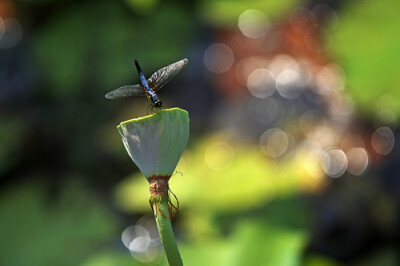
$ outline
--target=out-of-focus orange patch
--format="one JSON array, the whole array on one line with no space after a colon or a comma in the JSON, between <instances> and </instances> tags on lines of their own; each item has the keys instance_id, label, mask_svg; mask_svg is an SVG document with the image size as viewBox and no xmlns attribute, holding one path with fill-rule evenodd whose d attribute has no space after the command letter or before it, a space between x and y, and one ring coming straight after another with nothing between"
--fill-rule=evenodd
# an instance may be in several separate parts
<instances>
[{"instance_id":1,"label":"out-of-focus orange patch","mask_svg":"<svg viewBox=\"0 0 400 266\"><path fill-rule=\"evenodd\" d=\"M0 0L0 17L4 19L11 18L11 17L15 17L15 6L13 2L9 0Z\"/></svg>"}]
</instances>

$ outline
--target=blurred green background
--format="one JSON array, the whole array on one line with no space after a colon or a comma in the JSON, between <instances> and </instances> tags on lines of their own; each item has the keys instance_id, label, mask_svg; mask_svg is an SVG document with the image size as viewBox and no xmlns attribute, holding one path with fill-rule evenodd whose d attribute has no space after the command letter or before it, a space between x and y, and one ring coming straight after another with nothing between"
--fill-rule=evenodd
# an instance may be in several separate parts
<instances>
[{"instance_id":1,"label":"blurred green background","mask_svg":"<svg viewBox=\"0 0 400 266\"><path fill-rule=\"evenodd\" d=\"M400 82L398 76L400 66L399 1L288 0L274 1L201 0L195 1L122 0L115 1L17 0L0 0L0 265L11 266L81 265L86 266L133 265L167 265L148 203L148 184L126 153L116 127L121 121L145 115L149 102L144 98L127 98L111 101L103 98L107 92L123 85L139 83L132 59L138 59L146 76L164 66L187 57L190 63L158 94L166 107L180 107L189 111L191 132L188 146L170 182L171 189L178 197L181 208L173 223L184 265L389 265L400 265L400 157L398 125L400 110Z\"/></svg>"}]
</instances>

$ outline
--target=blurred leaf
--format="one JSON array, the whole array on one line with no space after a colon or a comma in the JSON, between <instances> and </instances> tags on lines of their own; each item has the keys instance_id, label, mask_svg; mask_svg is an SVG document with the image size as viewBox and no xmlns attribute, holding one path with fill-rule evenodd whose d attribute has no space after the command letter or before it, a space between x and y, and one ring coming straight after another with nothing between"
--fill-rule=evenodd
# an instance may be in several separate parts
<instances>
[{"instance_id":1,"label":"blurred leaf","mask_svg":"<svg viewBox=\"0 0 400 266\"><path fill-rule=\"evenodd\" d=\"M337 263L330 259L329 258L317 255L308 255L304 260L303 265L306 266L339 266L342 264Z\"/></svg>"},{"instance_id":2,"label":"blurred leaf","mask_svg":"<svg viewBox=\"0 0 400 266\"><path fill-rule=\"evenodd\" d=\"M221 136L213 136L208 139L202 140L190 150L186 150L177 168L178 173L171 178L170 185L172 190L184 204L182 208L189 208L193 210L211 212L235 212L262 205L274 198L283 196L301 190L321 184L323 180L310 177L306 172L302 171L302 166L305 162L300 157L277 164L265 156L257 146L238 146L226 140ZM121 183L118 187L116 192L117 200L122 208L129 211L133 210L143 212L148 211L148 184L144 177L138 175ZM211 169L204 159L207 148L213 143L223 141L233 148L234 158L231 165L221 171Z\"/></svg>"},{"instance_id":3,"label":"blurred leaf","mask_svg":"<svg viewBox=\"0 0 400 266\"><path fill-rule=\"evenodd\" d=\"M110 251L101 252L101 254L97 254L81 265L82 266L117 266L115 265L122 266L127 266L146 265L150 265L148 264L141 263L135 260L130 254L128 250L125 250L125 252L108 252ZM153 265L160 265L158 264L150 264Z\"/></svg>"},{"instance_id":4,"label":"blurred leaf","mask_svg":"<svg viewBox=\"0 0 400 266\"><path fill-rule=\"evenodd\" d=\"M396 248L386 248L374 253L373 253L368 256L363 260L359 261L361 262L354 263L354 265L359 266L372 266L376 265L383 266L392 266L399 265L400 261L400 259L399 254Z\"/></svg>"},{"instance_id":5,"label":"blurred leaf","mask_svg":"<svg viewBox=\"0 0 400 266\"><path fill-rule=\"evenodd\" d=\"M221 135L202 140L185 151L177 168L178 172L171 178L170 185L171 190L176 194L180 202L182 227L186 238L194 240L207 239L221 235L215 220L216 216L228 216L260 208L275 199L284 198L300 191L313 189L323 184L324 178L316 178L303 171L303 167L308 161L296 157L278 164L268 159L257 146L240 146L226 140L226 136ZM129 212L150 213L151 209L148 204L149 193L148 188L148 183L142 175L138 174L131 178L127 179L119 184L116 190L116 200L121 209ZM220 171L211 169L205 161L205 154L208 147L214 143L224 141L234 150L234 159L228 167ZM288 212L286 218L291 219L296 219L293 213Z\"/></svg>"},{"instance_id":6,"label":"blurred leaf","mask_svg":"<svg viewBox=\"0 0 400 266\"><path fill-rule=\"evenodd\" d=\"M288 230L287 229L274 226L271 226L266 222L243 222L236 231L236 232L232 240L236 242L237 247L236 251L232 251L231 264L226 265L283 265L291 266L300 265L302 252L305 242L305 235L300 232Z\"/></svg>"},{"instance_id":7,"label":"blurred leaf","mask_svg":"<svg viewBox=\"0 0 400 266\"><path fill-rule=\"evenodd\" d=\"M387 1L347 1L339 14L340 22L340 28L333 34L332 43L333 50L336 54L338 59L343 65L347 72L347 84L350 91L356 101L364 111L369 112L374 111L374 106L379 97L383 95L392 100L395 106L394 112L400 115L400 80L398 77L398 70L400 67L400 54L397 49L400 45L400 36L397 31L400 27L400 18L397 11L400 9L400 2L393 0Z\"/></svg>"},{"instance_id":8,"label":"blurred leaf","mask_svg":"<svg viewBox=\"0 0 400 266\"><path fill-rule=\"evenodd\" d=\"M45 78L51 87L51 94L61 96L76 95L80 87L78 82L85 77L85 55L88 51L90 47L90 36L88 33L90 26L88 22L88 17L81 13L81 7L76 7L61 14L57 14L51 18L45 25L43 29L37 33L33 45L38 58L38 65L44 72Z\"/></svg>"},{"instance_id":9,"label":"blurred leaf","mask_svg":"<svg viewBox=\"0 0 400 266\"><path fill-rule=\"evenodd\" d=\"M245 214L260 217L267 219L269 224L279 226L284 226L289 228L298 229L308 229L313 217L309 207L306 201L298 193L294 193L285 197L280 197L276 198L266 205L249 213L243 213ZM239 215L243 215L241 212Z\"/></svg>"},{"instance_id":10,"label":"blurred leaf","mask_svg":"<svg viewBox=\"0 0 400 266\"><path fill-rule=\"evenodd\" d=\"M0 233L1 237L0 246L0 264L10 266L30 266L77 265L94 252L109 239L116 234L115 225L112 214L107 212L103 206L78 185L67 185L62 193L49 203L44 189L36 184L25 184L2 193L0 199Z\"/></svg>"},{"instance_id":11,"label":"blurred leaf","mask_svg":"<svg viewBox=\"0 0 400 266\"><path fill-rule=\"evenodd\" d=\"M54 2L62 2L62 0L17 0L14 2L21 3L37 4L49 3Z\"/></svg>"},{"instance_id":12,"label":"blurred leaf","mask_svg":"<svg viewBox=\"0 0 400 266\"><path fill-rule=\"evenodd\" d=\"M21 155L21 150L23 149L25 133L25 127L24 122L16 117L8 116L0 116L0 177L3 176L2 174L13 166L17 161Z\"/></svg>"},{"instance_id":13,"label":"blurred leaf","mask_svg":"<svg viewBox=\"0 0 400 266\"><path fill-rule=\"evenodd\" d=\"M208 242L203 242L199 244L194 244L193 242L187 243L178 243L184 265L199 266L205 265L205 264L222 266L227 265L227 257L233 245L232 241L220 239L211 238Z\"/></svg>"},{"instance_id":14,"label":"blurred leaf","mask_svg":"<svg viewBox=\"0 0 400 266\"><path fill-rule=\"evenodd\" d=\"M210 239L206 242L204 241L194 246L188 245L180 245L181 248L183 261L188 265L203 265L207 264L224 266L238 265L286 266L291 266L300 265L302 253L305 242L305 235L298 231L289 230L282 227L271 226L267 222L251 220L244 220L235 229L234 234L223 240L219 239Z\"/></svg>"},{"instance_id":15,"label":"blurred leaf","mask_svg":"<svg viewBox=\"0 0 400 266\"><path fill-rule=\"evenodd\" d=\"M233 0L205 0L207 1L202 1L202 5L200 9L204 20L217 26L222 26L227 25L232 26L237 24L238 18L240 14L246 10L250 9L254 9L258 10L262 12L269 17L273 19L278 17L285 13L289 12L291 8L295 7L296 3L300 4L300 0L283 0L279 1L267 0L253 0L247 1Z\"/></svg>"},{"instance_id":16,"label":"blurred leaf","mask_svg":"<svg viewBox=\"0 0 400 266\"><path fill-rule=\"evenodd\" d=\"M193 31L193 24L185 11L179 7L166 5L157 10L157 14L144 18L133 18L117 1L89 2L65 8L51 16L40 32L36 34L34 41L34 53L47 81L51 88L49 94L61 98L75 96L85 90L102 95L107 91L128 83L138 82L139 78L134 75L133 57L137 57L142 64L145 74L149 76L156 70L185 56L185 48ZM171 33L179 30L180 34L171 39ZM107 88L99 92L99 88Z\"/></svg>"},{"instance_id":17,"label":"blurred leaf","mask_svg":"<svg viewBox=\"0 0 400 266\"><path fill-rule=\"evenodd\" d=\"M158 5L160 1L158 0L125 0L126 3L130 6L133 11L138 13L147 14L154 10L154 8Z\"/></svg>"}]
</instances>

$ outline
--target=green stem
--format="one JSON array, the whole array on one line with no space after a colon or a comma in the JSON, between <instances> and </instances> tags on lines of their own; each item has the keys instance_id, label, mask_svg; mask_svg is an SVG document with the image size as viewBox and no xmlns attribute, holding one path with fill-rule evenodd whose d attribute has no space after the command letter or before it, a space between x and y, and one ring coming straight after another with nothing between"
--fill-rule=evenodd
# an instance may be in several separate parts
<instances>
[{"instance_id":1,"label":"green stem","mask_svg":"<svg viewBox=\"0 0 400 266\"><path fill-rule=\"evenodd\" d=\"M164 194L161 198L161 203L159 203L160 199L160 196L155 196L152 200L153 208L160 237L162 243L166 254L166 256L170 266L183 266L182 260L176 243L175 238L170 220L170 216L168 208L168 196ZM164 218L163 214L166 216Z\"/></svg>"}]
</instances>

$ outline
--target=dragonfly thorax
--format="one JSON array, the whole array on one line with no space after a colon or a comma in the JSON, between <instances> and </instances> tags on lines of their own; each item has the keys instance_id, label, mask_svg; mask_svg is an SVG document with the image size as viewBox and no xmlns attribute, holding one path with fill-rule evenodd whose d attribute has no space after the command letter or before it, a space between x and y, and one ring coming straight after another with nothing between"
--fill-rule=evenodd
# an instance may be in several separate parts
<instances>
[{"instance_id":1,"label":"dragonfly thorax","mask_svg":"<svg viewBox=\"0 0 400 266\"><path fill-rule=\"evenodd\" d=\"M162 101L161 100L157 100L154 102L154 106L157 108L161 108L162 106Z\"/></svg>"}]
</instances>

